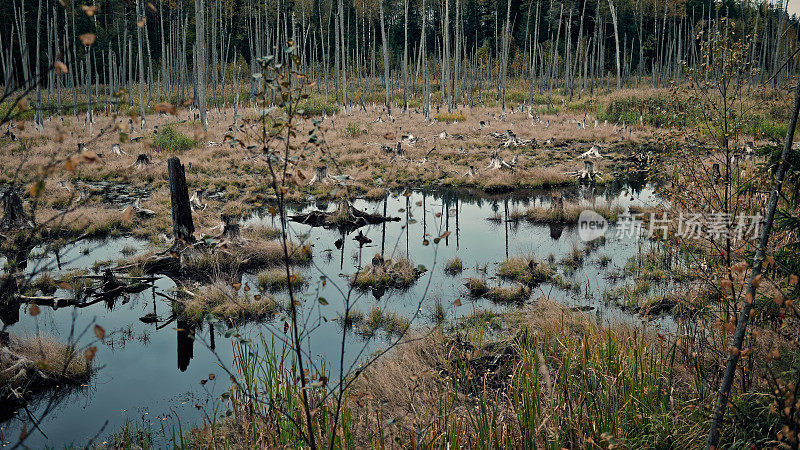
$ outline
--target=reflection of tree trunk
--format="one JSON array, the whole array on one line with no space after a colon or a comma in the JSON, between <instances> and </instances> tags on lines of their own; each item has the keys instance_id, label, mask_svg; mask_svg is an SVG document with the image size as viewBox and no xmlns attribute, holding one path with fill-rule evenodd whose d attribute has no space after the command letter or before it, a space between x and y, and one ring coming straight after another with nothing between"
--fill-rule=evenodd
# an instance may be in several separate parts
<instances>
[{"instance_id":1,"label":"reflection of tree trunk","mask_svg":"<svg viewBox=\"0 0 800 450\"><path fill-rule=\"evenodd\" d=\"M188 322L179 319L177 322L177 351L178 367L181 372L185 372L193 356L193 345L194 341L195 327Z\"/></svg>"},{"instance_id":2,"label":"reflection of tree trunk","mask_svg":"<svg viewBox=\"0 0 800 450\"><path fill-rule=\"evenodd\" d=\"M444 198L445 202L445 230L449 232L449 212L450 208L449 207L450 201L449 194L445 194ZM445 237L445 245L449 245L449 235Z\"/></svg>"},{"instance_id":3,"label":"reflection of tree trunk","mask_svg":"<svg viewBox=\"0 0 800 450\"><path fill-rule=\"evenodd\" d=\"M560 239L561 236L563 232L564 227L563 223L550 223L549 225L550 237L551 239L556 240Z\"/></svg>"},{"instance_id":4,"label":"reflection of tree trunk","mask_svg":"<svg viewBox=\"0 0 800 450\"><path fill-rule=\"evenodd\" d=\"M210 348L213 352L215 349L215 342L214 327L210 325L208 328L209 328L210 342Z\"/></svg>"},{"instance_id":5,"label":"reflection of tree trunk","mask_svg":"<svg viewBox=\"0 0 800 450\"><path fill-rule=\"evenodd\" d=\"M343 269L343 264L345 248L345 232L342 230L340 233L341 237L340 238L341 245L340 258L340 270Z\"/></svg>"},{"instance_id":6,"label":"reflection of tree trunk","mask_svg":"<svg viewBox=\"0 0 800 450\"><path fill-rule=\"evenodd\" d=\"M460 248L459 247L459 230L460 232L459 223L459 200L457 196L455 204L456 216L455 214L456 225L456 249Z\"/></svg>"},{"instance_id":7,"label":"reflection of tree trunk","mask_svg":"<svg viewBox=\"0 0 800 450\"><path fill-rule=\"evenodd\" d=\"M423 191L422 195L423 197L422 203L423 211L423 239L427 234L426 219L427 215L426 206L426 195Z\"/></svg>"},{"instance_id":8,"label":"reflection of tree trunk","mask_svg":"<svg viewBox=\"0 0 800 450\"><path fill-rule=\"evenodd\" d=\"M383 222L382 225L381 251L381 258L384 259L385 257L384 252L385 248L386 226L386 222ZM388 195L384 198L384 204L383 213L384 217L385 217L387 213L387 209Z\"/></svg>"},{"instance_id":9,"label":"reflection of tree trunk","mask_svg":"<svg viewBox=\"0 0 800 450\"><path fill-rule=\"evenodd\" d=\"M505 253L507 260L509 257L509 251L508 228L508 201L506 198L504 201L504 210L505 238Z\"/></svg>"},{"instance_id":10,"label":"reflection of tree trunk","mask_svg":"<svg viewBox=\"0 0 800 450\"><path fill-rule=\"evenodd\" d=\"M406 257L410 259L409 247L410 235L409 236L410 231L409 216L410 200L410 196L406 196L406 236L407 236L406 243Z\"/></svg>"},{"instance_id":11,"label":"reflection of tree trunk","mask_svg":"<svg viewBox=\"0 0 800 450\"><path fill-rule=\"evenodd\" d=\"M5 326L9 326L14 324L18 322L20 317L19 308L20 310L20 303L13 301L12 302L8 302L8 304L0 305L0 320Z\"/></svg>"}]
</instances>

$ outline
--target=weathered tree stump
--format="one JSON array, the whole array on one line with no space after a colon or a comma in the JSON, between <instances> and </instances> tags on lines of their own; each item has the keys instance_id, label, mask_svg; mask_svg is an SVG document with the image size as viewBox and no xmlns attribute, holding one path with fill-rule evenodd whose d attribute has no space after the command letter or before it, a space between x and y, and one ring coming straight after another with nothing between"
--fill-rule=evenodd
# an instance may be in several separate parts
<instances>
[{"instance_id":1,"label":"weathered tree stump","mask_svg":"<svg viewBox=\"0 0 800 450\"><path fill-rule=\"evenodd\" d=\"M713 163L712 168L712 174L714 181L714 183L718 183L721 177L722 177L720 169L720 165L717 163Z\"/></svg>"},{"instance_id":2,"label":"weathered tree stump","mask_svg":"<svg viewBox=\"0 0 800 450\"><path fill-rule=\"evenodd\" d=\"M0 225L0 230L17 230L21 228L29 228L33 227L33 222L24 210L22 200L15 188L7 188L2 194L3 216Z\"/></svg>"},{"instance_id":3,"label":"weathered tree stump","mask_svg":"<svg viewBox=\"0 0 800 450\"><path fill-rule=\"evenodd\" d=\"M147 154L141 153L143 154L139 154L136 160L131 166L132 167L136 167L137 169L141 169L147 166L148 165L152 164L152 162Z\"/></svg>"},{"instance_id":4,"label":"weathered tree stump","mask_svg":"<svg viewBox=\"0 0 800 450\"><path fill-rule=\"evenodd\" d=\"M240 238L240 227L239 220L238 216L227 214L223 214L221 217L224 225L223 228L222 236L229 239L236 239Z\"/></svg>"},{"instance_id":5,"label":"weathered tree stump","mask_svg":"<svg viewBox=\"0 0 800 450\"><path fill-rule=\"evenodd\" d=\"M328 179L328 171L327 166L319 166L314 169L314 175L308 184L312 185L318 182L323 182Z\"/></svg>"},{"instance_id":6,"label":"weathered tree stump","mask_svg":"<svg viewBox=\"0 0 800 450\"><path fill-rule=\"evenodd\" d=\"M564 201L562 193L557 193L553 192L551 195L551 209L560 213L564 213Z\"/></svg>"},{"instance_id":7,"label":"weathered tree stump","mask_svg":"<svg viewBox=\"0 0 800 450\"><path fill-rule=\"evenodd\" d=\"M170 188L170 195L172 208L173 230L175 239L191 243L195 240L193 234L195 230L193 224L190 204L184 168L177 157L171 157L168 161L168 169Z\"/></svg>"},{"instance_id":8,"label":"weathered tree stump","mask_svg":"<svg viewBox=\"0 0 800 450\"><path fill-rule=\"evenodd\" d=\"M196 210L204 210L207 205L203 201L204 194L204 190L200 189L195 191L190 198L190 203L193 211Z\"/></svg>"}]
</instances>

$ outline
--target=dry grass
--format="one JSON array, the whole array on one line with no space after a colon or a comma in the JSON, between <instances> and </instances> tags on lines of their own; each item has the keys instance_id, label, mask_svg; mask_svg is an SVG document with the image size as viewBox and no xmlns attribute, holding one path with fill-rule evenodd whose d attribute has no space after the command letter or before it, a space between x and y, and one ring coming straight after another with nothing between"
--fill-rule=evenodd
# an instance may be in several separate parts
<instances>
[{"instance_id":1,"label":"dry grass","mask_svg":"<svg viewBox=\"0 0 800 450\"><path fill-rule=\"evenodd\" d=\"M493 286L484 294L486 298L498 303L524 303L531 296L531 290L529 287L521 285L514 286Z\"/></svg>"},{"instance_id":2,"label":"dry grass","mask_svg":"<svg viewBox=\"0 0 800 450\"><path fill-rule=\"evenodd\" d=\"M472 277L465 280L465 286L471 296L476 297L480 297L484 295L488 290L487 284L485 279Z\"/></svg>"},{"instance_id":3,"label":"dry grass","mask_svg":"<svg viewBox=\"0 0 800 450\"><path fill-rule=\"evenodd\" d=\"M549 207L538 206L528 208L525 213L525 218L533 222L548 223L557 223L576 224L582 211L587 210L592 210L599 214L611 222L615 222L619 216L623 211L622 207L606 204L586 205L578 203L566 202L563 209L556 209Z\"/></svg>"},{"instance_id":4,"label":"dry grass","mask_svg":"<svg viewBox=\"0 0 800 450\"><path fill-rule=\"evenodd\" d=\"M275 267L263 271L258 274L257 278L259 286L262 289L272 291L278 291L288 289L289 284L288 280L291 279L291 283L294 289L298 289L308 284L302 274L296 273L292 273L289 279L286 276L285 268Z\"/></svg>"},{"instance_id":5,"label":"dry grass","mask_svg":"<svg viewBox=\"0 0 800 450\"><path fill-rule=\"evenodd\" d=\"M369 264L356 274L351 277L351 285L357 289L363 290L375 288L392 288L405 289L411 286L419 277L424 272L420 268L414 267L409 259L405 258L401 258L395 261L388 259L376 266Z\"/></svg>"},{"instance_id":6,"label":"dry grass","mask_svg":"<svg viewBox=\"0 0 800 450\"><path fill-rule=\"evenodd\" d=\"M255 293L246 286L236 285L220 280L218 280L198 290L193 296L181 301L186 317L198 322L209 314L222 319L256 320L270 316L279 310L280 306L276 299L270 295Z\"/></svg>"},{"instance_id":7,"label":"dry grass","mask_svg":"<svg viewBox=\"0 0 800 450\"><path fill-rule=\"evenodd\" d=\"M372 123L381 111L376 109L355 110L343 120L338 114L328 118L323 126L330 154L337 160L344 173L353 177L349 187L358 195L380 199L383 189L427 185L475 186L494 191L531 187L559 185L574 182L566 173L578 169L580 165L575 158L594 142L619 146L613 126L580 128L576 124L583 114L542 115L542 123L532 124L524 110L507 114L503 120L496 118L496 109L478 108L463 111L465 118L455 123L438 123L431 126L420 114L397 115L392 122ZM40 201L50 209L61 210L70 205L77 190L69 191L59 185L74 187L82 181L107 181L150 190L150 197L142 201L142 207L155 211L155 218L137 217L137 233L148 236L169 231L170 217L166 159L173 155L171 151L156 152L148 147L148 139L120 144L125 154L115 156L109 148L119 142L119 135L109 132L98 135L100 127L113 127L113 120L95 126L95 136L88 136L83 128L65 126L59 130L48 123L43 133L36 132L30 124L16 132L27 147L23 151L3 152L0 156L0 182L14 181L22 187L39 176L41 167L52 164ZM178 123L175 117L147 116L148 127L171 128L202 145L180 151L190 190L203 189L208 194L222 192L221 196L207 201L208 209L194 212L195 226L200 234L219 224L219 214L231 201L245 211L266 205L275 194L263 183L267 168L263 162L250 158L247 149L225 144L209 146L208 141L221 143L232 121L232 111L209 111L209 130L204 134L192 122ZM503 149L500 154L507 162L519 155L515 171L484 169L500 143L487 134L510 130L522 139L555 140L552 145ZM126 229L124 224L109 222L108 215L118 208L103 204L97 193L90 192L90 200L82 207L85 220L69 216L81 225L69 226L71 233L87 225L90 230ZM291 186L286 196L299 201L306 192L322 199L332 198L336 183L327 183L304 186ZM88 150L103 155L96 163L81 162L76 168L66 166L62 161L74 155L80 142L87 142ZM404 156L395 159L381 150L381 145L395 146L401 135L409 131L419 139L414 145L403 145ZM312 150L292 168L310 177L323 155ZM370 124L366 133L355 137L339 136L350 122ZM148 154L154 163L140 168L132 165L140 153ZM254 144L255 130L235 133L246 145ZM649 131L623 137L630 144L649 137ZM608 173L615 162L609 158L598 163L598 170ZM299 136L310 128L310 120L300 125ZM450 137L442 140L437 136L445 130ZM470 165L476 169L476 176L469 176ZM142 134L135 130L128 135L132 138ZM381 187L376 182L379 177L385 181ZM177 120L189 114L181 111ZM481 128L480 120L489 124Z\"/></svg>"},{"instance_id":8,"label":"dry grass","mask_svg":"<svg viewBox=\"0 0 800 450\"><path fill-rule=\"evenodd\" d=\"M225 277L234 278L242 272L277 265L284 261L284 253L282 245L279 240L259 239L252 238L239 243L232 243L224 247L214 248L207 251L203 250L187 254L183 261L183 270L194 277L200 279L208 279L216 277ZM290 243L288 251L290 265L303 265L310 262L312 254L309 246Z\"/></svg>"},{"instance_id":9,"label":"dry grass","mask_svg":"<svg viewBox=\"0 0 800 450\"><path fill-rule=\"evenodd\" d=\"M10 405L20 400L11 393L15 389L25 400L46 389L66 385L79 385L87 382L92 373L91 362L87 360L83 352L77 350L72 346L56 341L53 337L41 335L23 337L10 335L8 347L0 347L0 399Z\"/></svg>"},{"instance_id":10,"label":"dry grass","mask_svg":"<svg viewBox=\"0 0 800 450\"><path fill-rule=\"evenodd\" d=\"M445 273L449 275L457 275L463 271L463 262L459 257L455 257L446 262L444 269Z\"/></svg>"},{"instance_id":11,"label":"dry grass","mask_svg":"<svg viewBox=\"0 0 800 450\"><path fill-rule=\"evenodd\" d=\"M504 260L500 263L497 274L504 279L518 282L527 285L532 285L546 281L552 278L553 274L553 270L549 265L542 262L538 262L531 258L525 257L515 257Z\"/></svg>"}]
</instances>

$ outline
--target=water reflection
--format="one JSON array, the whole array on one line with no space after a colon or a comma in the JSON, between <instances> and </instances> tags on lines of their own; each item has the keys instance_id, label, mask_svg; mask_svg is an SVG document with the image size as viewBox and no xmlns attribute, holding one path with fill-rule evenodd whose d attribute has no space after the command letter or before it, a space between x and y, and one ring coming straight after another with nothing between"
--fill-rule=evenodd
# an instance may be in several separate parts
<instances>
[{"instance_id":1,"label":"water reflection","mask_svg":"<svg viewBox=\"0 0 800 450\"><path fill-rule=\"evenodd\" d=\"M313 285L299 295L307 299L318 294L327 298L331 305L306 309L303 320L311 330L308 347L314 350L314 358L334 372L338 369L338 353L344 326L332 320L343 311L343 299L334 284L347 291L349 277L377 254L384 260L406 256L430 269L421 280L406 291L381 286L352 296L352 306L365 313L375 306L407 316L417 313L419 299L428 299L422 310L428 310L434 301L441 301L449 317L457 317L479 308L506 309L483 299L467 301L459 308L453 304L456 299L464 298L463 277L476 276L490 279L496 271L496 263L506 258L524 254L543 261L553 254L558 261L580 242L574 229L562 224L535 224L515 219L517 211L532 206L547 207L552 203L551 190L521 191L506 195L489 195L477 189L412 191L407 197L400 191L379 201L356 200L352 206L372 214L401 215L401 221L370 225L354 230L316 228L296 223L291 227L295 236L305 236L314 253L313 265L303 273ZM128 330L127 345L113 348L101 344L97 361L105 367L91 384L97 395L64 405L63 410L43 424L50 439L31 440L31 446L60 445L97 432L94 426L109 417L115 418L108 428L113 429L125 418L119 411L143 409L165 411L174 406L176 395L195 390L200 379L219 369L216 357L208 349L217 350L222 361L230 361L230 346L226 338L214 334L214 326L197 326L173 316L168 294L175 284L167 279L159 279L151 290L106 302L107 308L84 307L75 317L76 329L97 321L110 330ZM604 247L586 256L586 263L565 277L582 286L579 294L545 283L535 288L531 299L545 294L577 308L595 308L598 316L618 318L625 314L603 304L602 291L617 281L607 279L598 261L603 254L612 260L608 267L623 267L628 257L637 251L634 242L609 239ZM653 190L641 180L628 185L615 180L602 187L576 186L560 191L565 201L577 201L590 207L601 202L623 205L654 202ZM123 246L132 246L141 252L147 245L130 237L111 240L85 254L81 244L48 255L55 275L77 268L92 268L96 261L121 259ZM0 320L20 334L39 330L59 336L67 336L73 319L74 308L44 309L38 321L21 314L19 304L0 308ZM362 346L345 355L344 362L347 367L382 343L380 335L369 343L359 336L345 337L348 341ZM338 206L324 201L295 206L292 212L331 211ZM456 257L463 261L464 271L461 276L446 276L442 263ZM247 219L242 225L275 225L274 216L265 212ZM201 418L200 414L189 405L180 415L187 423ZM271 332L270 324L244 325L251 332ZM245 274L242 281L256 287L255 274ZM329 282L324 286L312 282L325 274ZM446 236L436 245L433 239L445 232ZM357 256L352 264L345 254ZM500 221L489 221L497 213ZM67 295L60 289L55 295Z\"/></svg>"}]
</instances>

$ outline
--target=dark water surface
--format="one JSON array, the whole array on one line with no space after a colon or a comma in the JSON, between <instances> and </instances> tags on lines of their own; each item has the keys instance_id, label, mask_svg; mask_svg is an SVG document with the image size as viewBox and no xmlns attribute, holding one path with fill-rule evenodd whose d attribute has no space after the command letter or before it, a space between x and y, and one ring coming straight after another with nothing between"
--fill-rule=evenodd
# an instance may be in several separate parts
<instances>
[{"instance_id":1,"label":"dark water surface","mask_svg":"<svg viewBox=\"0 0 800 450\"><path fill-rule=\"evenodd\" d=\"M463 286L463 277L485 276L490 284L501 282L494 278L498 263L510 256L532 256L544 262L552 255L557 263L575 247L584 248L575 228L506 220L531 205L549 205L550 191L526 192L494 197L467 191L431 190L391 195L385 202L355 201L355 208L397 217L402 220L360 229L373 242L360 248L352 233L344 236L338 231L291 224L292 233L313 247L313 264L301 270L310 283L303 291L303 321L309 333L306 350L315 364L338 378L342 328L335 318L343 312L344 296L348 294L348 277L382 251L385 258L409 257L414 265L423 265L429 270L407 291L388 290L379 297L371 292L349 292L351 305L365 314L374 306L413 318L415 325L431 324L435 302L443 304L447 319L465 315L479 308L502 310L519 306L495 305L486 300L470 300ZM26 444L32 447L82 445L100 432L99 443L128 420L152 424L155 432L164 429L168 437L180 425L184 431L203 420L203 414L230 383L219 366L232 362L232 342L206 324L195 329L197 340L189 339L177 322L165 322L172 315L169 303L155 292L167 293L175 284L163 277L150 290L117 299L113 306L100 303L81 309L66 307L54 310L45 306L35 319L21 309L19 321L6 329L17 335L44 333L64 342L88 329L77 341L82 346L95 339L90 327L97 322L109 332L94 361L99 369L88 385L58 397L57 406L40 424L43 433L34 430ZM580 292L565 291L546 283L534 288L529 303L544 295L575 307L592 306L600 321L639 321L633 316L603 302L603 293L615 283L605 275L624 266L640 249L640 241L615 237L614 226L610 227L605 244L585 257L582 267L563 276L581 286ZM82 242L61 250L57 260L51 253L29 264L29 270L46 265L54 277L74 268L93 268L97 261L122 260L147 250L147 243L131 238L117 238L98 243ZM650 187L629 188L609 186L594 191L585 187L564 191L565 198L591 206L595 202L621 206L638 205L650 206L659 203ZM350 368L390 340L382 332L370 339L348 331L346 338L345 368ZM283 335L283 317L271 321L241 326L242 334L255 337L259 332ZM2 442L16 442L21 428L21 419L13 418L0 425ZM444 273L444 264L454 256L463 260L464 273L453 277ZM272 224L272 215L250 217L243 225ZM163 321L146 324L138 319L154 310ZM335 204L310 204L297 210L334 209ZM50 396L32 406L33 415L41 414ZM432 239L448 230L451 234L436 245ZM216 379L202 386L199 382L213 372ZM253 274L243 279L252 287L258 286ZM607 267L601 267L600 258L611 258ZM322 275L328 277L324 287L319 281ZM60 289L55 296L71 296ZM315 301L322 295L329 305ZM17 411L17 417L26 418L25 411ZM460 297L462 306L452 306ZM422 245L426 236L431 245Z\"/></svg>"}]
</instances>

